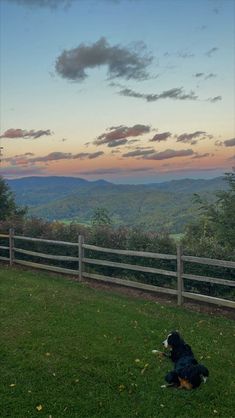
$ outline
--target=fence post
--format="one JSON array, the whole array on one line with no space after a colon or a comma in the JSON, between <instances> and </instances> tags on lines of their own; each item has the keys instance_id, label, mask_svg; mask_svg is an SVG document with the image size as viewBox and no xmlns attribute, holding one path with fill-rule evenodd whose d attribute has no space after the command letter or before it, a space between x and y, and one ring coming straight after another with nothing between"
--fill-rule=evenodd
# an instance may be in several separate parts
<instances>
[{"instance_id":1,"label":"fence post","mask_svg":"<svg viewBox=\"0 0 235 418\"><path fill-rule=\"evenodd\" d=\"M183 287L183 262L182 258L183 250L182 252L182 247L179 243L179 245L177 245L177 292L178 290L177 297L177 303L180 307L183 303L183 299L182 295Z\"/></svg>"},{"instance_id":2,"label":"fence post","mask_svg":"<svg viewBox=\"0 0 235 418\"><path fill-rule=\"evenodd\" d=\"M83 247L84 241L84 236L80 235L78 237L78 250L79 266L79 277L80 281L82 279L83 267L83 263L84 251Z\"/></svg>"},{"instance_id":3,"label":"fence post","mask_svg":"<svg viewBox=\"0 0 235 418\"><path fill-rule=\"evenodd\" d=\"M14 261L14 230L15 229L11 228L9 230L9 260L10 266L12 266Z\"/></svg>"}]
</instances>

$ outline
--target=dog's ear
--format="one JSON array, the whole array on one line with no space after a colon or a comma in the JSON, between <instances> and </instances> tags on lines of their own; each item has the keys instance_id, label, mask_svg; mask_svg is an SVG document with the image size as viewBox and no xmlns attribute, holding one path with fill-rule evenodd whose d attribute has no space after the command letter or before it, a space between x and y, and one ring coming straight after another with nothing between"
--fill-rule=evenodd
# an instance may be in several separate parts
<instances>
[{"instance_id":1,"label":"dog's ear","mask_svg":"<svg viewBox=\"0 0 235 418\"><path fill-rule=\"evenodd\" d=\"M169 345L174 346L178 346L182 341L182 339L178 331L173 331L170 336L168 340Z\"/></svg>"}]
</instances>

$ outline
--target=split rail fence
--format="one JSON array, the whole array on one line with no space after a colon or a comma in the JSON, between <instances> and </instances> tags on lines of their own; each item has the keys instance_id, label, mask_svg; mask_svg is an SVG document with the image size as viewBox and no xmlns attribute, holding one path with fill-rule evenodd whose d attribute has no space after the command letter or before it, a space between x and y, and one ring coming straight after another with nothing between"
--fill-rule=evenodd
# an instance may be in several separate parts
<instances>
[{"instance_id":1,"label":"split rail fence","mask_svg":"<svg viewBox=\"0 0 235 418\"><path fill-rule=\"evenodd\" d=\"M29 267L78 276L80 279L87 278L107 282L151 292L162 293L176 296L178 305L182 305L185 298L214 304L231 308L235 308L235 301L187 291L184 288L184 279L192 281L222 285L235 288L235 280L231 280L216 278L184 273L184 262L196 263L213 266L235 269L235 262L222 260L183 255L182 248L179 244L177 247L177 254L173 255L139 251L112 249L86 244L83 236L79 235L77 243L63 241L59 241L15 235L13 229L9 229L9 234L0 234L0 239L7 239L8 246L0 246L0 250L8 251L8 257L0 256L0 260L8 262L11 267L14 263ZM176 288L162 287L130 280L106 276L86 271L84 266L89 265L96 265L148 273L176 278ZM85 250L125 256L141 257L152 259L171 260L175 260L176 264L175 271L168 270L149 267L133 264L120 263L102 259L89 258L85 257ZM35 243L42 243L61 246L73 247L77 249L77 256L54 255L23 249L15 245L15 242L25 241ZM33 257L38 257L53 260L77 263L77 269L70 269L28 261L17 258L16 254L21 254Z\"/></svg>"}]
</instances>

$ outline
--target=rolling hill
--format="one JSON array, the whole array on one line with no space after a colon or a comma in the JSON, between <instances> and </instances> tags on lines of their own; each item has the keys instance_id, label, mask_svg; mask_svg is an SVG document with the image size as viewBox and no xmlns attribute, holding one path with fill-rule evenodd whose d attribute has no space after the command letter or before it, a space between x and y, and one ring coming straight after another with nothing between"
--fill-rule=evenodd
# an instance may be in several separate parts
<instances>
[{"instance_id":1,"label":"rolling hill","mask_svg":"<svg viewBox=\"0 0 235 418\"><path fill-rule=\"evenodd\" d=\"M51 220L74 220L84 223L89 223L96 208L106 208L116 225L138 226L150 230L158 230L164 228L176 233L183 231L185 225L198 215L198 210L192 201L194 193L198 193L212 201L215 192L226 187L222 177L206 180L187 179L141 185L118 185L104 180L88 181L80 178L66 177L29 177L7 181L14 194L18 205L27 206L29 210L29 215Z\"/></svg>"}]
</instances>

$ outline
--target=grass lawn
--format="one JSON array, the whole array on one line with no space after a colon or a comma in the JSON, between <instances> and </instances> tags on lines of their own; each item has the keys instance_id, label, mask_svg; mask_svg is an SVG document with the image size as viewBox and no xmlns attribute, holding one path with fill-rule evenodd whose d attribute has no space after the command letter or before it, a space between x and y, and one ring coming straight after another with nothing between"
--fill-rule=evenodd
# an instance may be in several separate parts
<instances>
[{"instance_id":1,"label":"grass lawn","mask_svg":"<svg viewBox=\"0 0 235 418\"><path fill-rule=\"evenodd\" d=\"M114 293L92 289L83 284L68 280L62 277L50 276L45 273L11 269L1 266L0 271L0 304L1 338L0 350L1 372L0 384L1 388L0 417L22 418L47 417L57 418L64 417L120 417L124 418L141 417L155 418L235 417L235 322L224 318L198 313L175 307L164 306L158 303L135 299ZM172 366L168 360L158 358L151 353L151 349L161 347L161 342L171 329L179 329L200 360L209 368L210 377L206 385L192 391L161 388L165 374Z\"/></svg>"}]
</instances>

